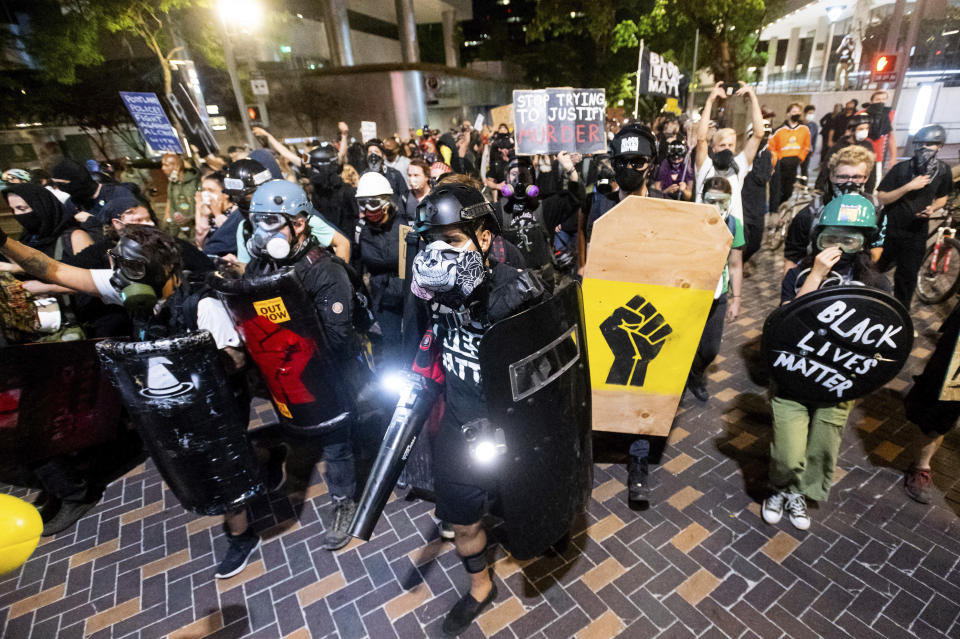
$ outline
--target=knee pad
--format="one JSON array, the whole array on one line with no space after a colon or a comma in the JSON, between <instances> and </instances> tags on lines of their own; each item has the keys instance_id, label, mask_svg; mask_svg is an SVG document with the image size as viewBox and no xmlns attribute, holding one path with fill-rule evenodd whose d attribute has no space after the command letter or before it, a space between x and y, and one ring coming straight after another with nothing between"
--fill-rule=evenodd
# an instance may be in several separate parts
<instances>
[{"instance_id":1,"label":"knee pad","mask_svg":"<svg viewBox=\"0 0 960 639\"><path fill-rule=\"evenodd\" d=\"M473 555L461 557L461 560L467 572L471 574L474 574L482 572L487 568L486 549Z\"/></svg>"}]
</instances>

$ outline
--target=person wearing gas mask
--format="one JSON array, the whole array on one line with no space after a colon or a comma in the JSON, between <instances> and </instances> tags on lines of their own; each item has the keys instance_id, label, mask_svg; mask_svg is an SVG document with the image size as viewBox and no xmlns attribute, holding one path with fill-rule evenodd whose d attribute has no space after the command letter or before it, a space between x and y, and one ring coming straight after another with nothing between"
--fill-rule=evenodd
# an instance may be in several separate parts
<instances>
[{"instance_id":1,"label":"person wearing gas mask","mask_svg":"<svg viewBox=\"0 0 960 639\"><path fill-rule=\"evenodd\" d=\"M489 140L490 154L488 166L485 178L485 186L493 191L495 201L506 180L507 167L514 154L515 143L506 124L502 123L497 127L497 131Z\"/></svg>"},{"instance_id":2,"label":"person wearing gas mask","mask_svg":"<svg viewBox=\"0 0 960 639\"><path fill-rule=\"evenodd\" d=\"M227 171L227 175L224 181L225 191L236 207L227 213L228 223L234 230L236 253L236 264L247 264L251 257L248 251L248 241L256 230L249 218L249 209L254 193L258 187L271 179L270 173L254 160L246 159L232 164ZM313 209L314 213L307 222L311 233L322 247L331 247L335 253L343 259L348 260L350 255L350 240L334 228ZM217 230L210 238L211 243L219 235Z\"/></svg>"},{"instance_id":3,"label":"person wearing gas mask","mask_svg":"<svg viewBox=\"0 0 960 639\"><path fill-rule=\"evenodd\" d=\"M354 325L354 310L357 298L348 265L323 247L310 232L310 224L315 215L305 193L298 185L282 180L271 180L257 189L251 204L249 220L254 230L246 245L252 259L244 272L244 280L292 269L300 281L308 297L312 299L323 330L326 351L322 356L329 358L336 370L341 371L348 387L359 389L362 382L363 369L360 338ZM313 442L322 447L327 466L326 480L333 500L331 520L320 546L330 551L341 548L351 540L346 531L354 515L356 482L349 420L320 436Z\"/></svg>"},{"instance_id":4,"label":"person wearing gas mask","mask_svg":"<svg viewBox=\"0 0 960 639\"><path fill-rule=\"evenodd\" d=\"M785 511L791 524L799 530L807 530L811 523L805 500L826 501L831 487L844 426L854 402L848 401L825 405L799 402L782 396L772 388L773 438L770 448L769 480L773 493L763 501L761 517L768 524L779 524ZM812 236L816 251L786 273L781 283L781 305L824 287L855 283L889 292L889 282L873 266L867 251L877 231L875 208L867 199L854 192L836 196L823 210Z\"/></svg>"},{"instance_id":5,"label":"person wearing gas mask","mask_svg":"<svg viewBox=\"0 0 960 639\"><path fill-rule=\"evenodd\" d=\"M443 632L451 637L462 633L498 595L487 561L487 536L481 521L492 487L490 477L471 464L465 426L489 414L482 390L478 347L485 332L491 325L539 301L546 292L542 283L533 273L487 259L493 239L501 230L495 210L477 189L458 184L441 184L420 203L414 228L426 244L413 262L411 292L430 303L433 338L425 344L439 344L434 365L443 368L445 409L434 443L434 482L437 500L436 517L453 525L455 548L470 577L470 589L450 610L443 622Z\"/></svg>"},{"instance_id":6,"label":"person wearing gas mask","mask_svg":"<svg viewBox=\"0 0 960 639\"><path fill-rule=\"evenodd\" d=\"M810 130L803 124L802 105L798 103L791 103L787 111L787 118L782 125L772 133L768 142L768 147L773 155L779 177L779 195L776 201L770 201L770 208L775 209L792 195L799 168L811 151L811 139Z\"/></svg>"},{"instance_id":7,"label":"person wearing gas mask","mask_svg":"<svg viewBox=\"0 0 960 639\"><path fill-rule=\"evenodd\" d=\"M221 303L206 293L189 285L182 276L182 264L175 240L153 226L126 223L121 232L117 245L109 251L112 268L88 269L70 265L53 259L10 238L0 228L0 253L19 265L30 275L42 281L100 298L106 303L125 307L133 321L133 337L140 342L197 330L209 330L231 371L239 372L243 368L244 352L240 339ZM75 521L93 505L76 497L71 497L63 502L70 505ZM244 566L255 545L247 545L247 553L241 558ZM185 309L194 309L191 315Z\"/></svg>"},{"instance_id":8,"label":"person wearing gas mask","mask_svg":"<svg viewBox=\"0 0 960 639\"><path fill-rule=\"evenodd\" d=\"M59 189L69 194L71 204L77 211L77 220L83 224L91 217L93 226L84 228L97 228L110 222L103 216L102 209L110 199L136 195L124 185L113 182L100 184L94 181L85 167L74 160L63 159L52 169L52 177L53 181Z\"/></svg>"},{"instance_id":9,"label":"person wearing gas mask","mask_svg":"<svg viewBox=\"0 0 960 639\"><path fill-rule=\"evenodd\" d=\"M869 173L875 163L872 151L857 145L850 145L831 155L828 163L822 173L828 177L822 194L816 194L811 202L800 210L791 222L786 235L784 247L784 275L812 252L811 239L818 220L824 209L832 200L847 194L864 195ZM882 245L883 232L874 237L875 246Z\"/></svg>"},{"instance_id":10,"label":"person wearing gas mask","mask_svg":"<svg viewBox=\"0 0 960 639\"><path fill-rule=\"evenodd\" d=\"M405 200L409 189L406 180L406 176L396 169L391 167L386 164L386 157L382 141L376 138L372 138L364 143L364 149L366 153L365 161L367 170L378 172L385 176L389 182L394 192L401 200Z\"/></svg>"},{"instance_id":11,"label":"person wearing gas mask","mask_svg":"<svg viewBox=\"0 0 960 639\"><path fill-rule=\"evenodd\" d=\"M752 133L747 139L740 154L735 154L737 135L735 130L728 128L720 128L709 138L709 132L711 113L716 102L728 98L722 81L716 84L708 97L703 110L703 115L697 125L697 145L695 150L696 180L695 196L698 203L703 192L703 184L707 178L717 176L726 178L731 183L732 193L730 214L742 221L743 213L741 194L742 184L753 162L764 136L764 127L761 107L752 87L741 81L740 86L735 95L745 98L750 102L750 113L752 128Z\"/></svg>"},{"instance_id":12,"label":"person wearing gas mask","mask_svg":"<svg viewBox=\"0 0 960 639\"><path fill-rule=\"evenodd\" d=\"M916 286L917 277L925 254L929 218L934 212L943 207L952 188L952 177L950 167L936 156L946 141L946 132L942 126L934 124L921 128L914 137L914 157L894 165L884 176L877 190L877 198L883 206L887 225L882 254L878 261L878 267L884 272L896 266L894 277L894 296L909 309Z\"/></svg>"},{"instance_id":13,"label":"person wearing gas mask","mask_svg":"<svg viewBox=\"0 0 960 639\"><path fill-rule=\"evenodd\" d=\"M581 269L585 262L593 225L596 221L629 195L662 198L666 197L661 191L648 188L647 181L656 153L657 145L656 138L645 124L631 123L622 127L610 142L612 166L615 182L618 186L617 190L598 189L588 198L580 212L578 224L578 242L579 264Z\"/></svg>"},{"instance_id":14,"label":"person wearing gas mask","mask_svg":"<svg viewBox=\"0 0 960 639\"><path fill-rule=\"evenodd\" d=\"M311 187L311 201L324 220L345 236L352 233L358 219L354 188L342 180L343 165L341 163L341 156L334 145L325 141L310 150L306 156L297 155L262 127L253 127L253 134L265 139L270 146L293 166L299 168L302 174L309 180ZM344 259L349 259L349 253L344 254L340 248L336 252ZM322 245L324 237L317 236ZM343 157L347 153L344 146Z\"/></svg>"},{"instance_id":15,"label":"person wearing gas mask","mask_svg":"<svg viewBox=\"0 0 960 639\"><path fill-rule=\"evenodd\" d=\"M368 285L374 316L382 332L374 344L374 360L378 370L395 370L399 368L402 360L402 338L401 334L405 289L403 280L399 278L400 242L400 226L409 223L405 213L398 209L393 191L389 183L381 173L367 172L360 177L357 192L357 201L361 219L357 228L355 263L361 274L369 278Z\"/></svg>"},{"instance_id":16,"label":"person wearing gas mask","mask_svg":"<svg viewBox=\"0 0 960 639\"><path fill-rule=\"evenodd\" d=\"M874 91L871 96L870 103L865 106L862 112L869 118L870 125L868 139L873 145L878 162L882 167L884 171L890 171L896 163L897 157L897 146L893 124L896 113L890 107L886 106L886 101L890 98L885 90Z\"/></svg>"},{"instance_id":17,"label":"person wearing gas mask","mask_svg":"<svg viewBox=\"0 0 960 639\"><path fill-rule=\"evenodd\" d=\"M653 186L657 190L661 191L668 197L672 199L690 201L692 197L695 178L691 159L687 152L686 144L681 139L674 139L673 141L664 143L662 151L665 157L658 167Z\"/></svg>"}]
</instances>

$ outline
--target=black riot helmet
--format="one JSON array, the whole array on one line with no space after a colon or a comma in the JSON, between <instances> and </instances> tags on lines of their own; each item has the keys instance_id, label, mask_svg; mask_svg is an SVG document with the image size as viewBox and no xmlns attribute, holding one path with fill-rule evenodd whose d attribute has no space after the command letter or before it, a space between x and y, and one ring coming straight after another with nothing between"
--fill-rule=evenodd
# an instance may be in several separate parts
<instances>
[{"instance_id":1,"label":"black riot helmet","mask_svg":"<svg viewBox=\"0 0 960 639\"><path fill-rule=\"evenodd\" d=\"M935 144L944 145L946 138L946 133L944 128L937 124L923 126L915 135L913 140L916 145Z\"/></svg>"},{"instance_id":2,"label":"black riot helmet","mask_svg":"<svg viewBox=\"0 0 960 639\"><path fill-rule=\"evenodd\" d=\"M227 169L224 181L224 191L232 200L236 201L246 195L250 195L262 184L270 180L272 176L269 171L260 162L247 158L231 163Z\"/></svg>"},{"instance_id":3,"label":"black riot helmet","mask_svg":"<svg viewBox=\"0 0 960 639\"><path fill-rule=\"evenodd\" d=\"M422 200L416 210L415 231L422 236L434 228L456 225L463 227L474 240L475 245L479 248L479 242L476 241L475 232L481 224L495 235L499 235L501 231L500 223L493 205L489 203L477 189L465 185L453 183L442 183Z\"/></svg>"},{"instance_id":4,"label":"black riot helmet","mask_svg":"<svg viewBox=\"0 0 960 639\"><path fill-rule=\"evenodd\" d=\"M308 162L313 169L318 169L322 166L336 165L339 170L339 158L336 148L329 142L324 141L308 153Z\"/></svg>"}]
</instances>

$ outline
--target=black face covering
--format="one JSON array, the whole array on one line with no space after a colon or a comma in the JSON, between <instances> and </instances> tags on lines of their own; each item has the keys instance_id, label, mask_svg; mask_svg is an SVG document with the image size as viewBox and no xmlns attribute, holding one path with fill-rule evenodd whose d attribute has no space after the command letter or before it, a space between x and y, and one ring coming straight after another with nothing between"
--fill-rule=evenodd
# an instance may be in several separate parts
<instances>
[{"instance_id":1,"label":"black face covering","mask_svg":"<svg viewBox=\"0 0 960 639\"><path fill-rule=\"evenodd\" d=\"M374 153L371 153L366 156L366 160L367 166L369 170L383 173L384 162L384 158Z\"/></svg>"},{"instance_id":2,"label":"black face covering","mask_svg":"<svg viewBox=\"0 0 960 639\"><path fill-rule=\"evenodd\" d=\"M67 180L67 183L59 183L59 188L70 195L75 204L86 204L91 202L99 186L92 178L86 168L72 160L62 160L53 170L52 177L59 180Z\"/></svg>"},{"instance_id":3,"label":"black face covering","mask_svg":"<svg viewBox=\"0 0 960 639\"><path fill-rule=\"evenodd\" d=\"M801 120L801 115L799 114L794 114L790 115L790 121L793 123L799 123Z\"/></svg>"},{"instance_id":4,"label":"black face covering","mask_svg":"<svg viewBox=\"0 0 960 639\"><path fill-rule=\"evenodd\" d=\"M617 183L625 192L630 193L640 190L643 187L648 169L640 171L636 170L625 164L615 163L615 171Z\"/></svg>"},{"instance_id":5,"label":"black face covering","mask_svg":"<svg viewBox=\"0 0 960 639\"><path fill-rule=\"evenodd\" d=\"M310 176L310 181L317 190L324 191L330 191L342 184L342 180L336 165L321 165L312 169Z\"/></svg>"},{"instance_id":6,"label":"black face covering","mask_svg":"<svg viewBox=\"0 0 960 639\"><path fill-rule=\"evenodd\" d=\"M732 165L734 156L732 151L728 149L712 153L712 161L714 166L717 170L722 172L730 169Z\"/></svg>"},{"instance_id":7,"label":"black face covering","mask_svg":"<svg viewBox=\"0 0 960 639\"><path fill-rule=\"evenodd\" d=\"M936 157L939 151L921 146L914 151L914 155L912 159L912 166L914 175L926 175L935 176L937 169L937 162Z\"/></svg>"},{"instance_id":8,"label":"black face covering","mask_svg":"<svg viewBox=\"0 0 960 639\"><path fill-rule=\"evenodd\" d=\"M831 190L834 198L838 198L846 194L858 194L863 192L864 186L863 184L859 184L852 182L848 182L839 184L831 182Z\"/></svg>"},{"instance_id":9,"label":"black face covering","mask_svg":"<svg viewBox=\"0 0 960 639\"><path fill-rule=\"evenodd\" d=\"M77 225L64 209L58 199L45 188L36 184L26 183L22 184L10 184L3 191L4 197L8 200L11 193L21 197L32 210L31 213L14 215L14 219L24 230L27 236L22 239L31 247L44 252L53 248L60 236L68 229Z\"/></svg>"}]
</instances>

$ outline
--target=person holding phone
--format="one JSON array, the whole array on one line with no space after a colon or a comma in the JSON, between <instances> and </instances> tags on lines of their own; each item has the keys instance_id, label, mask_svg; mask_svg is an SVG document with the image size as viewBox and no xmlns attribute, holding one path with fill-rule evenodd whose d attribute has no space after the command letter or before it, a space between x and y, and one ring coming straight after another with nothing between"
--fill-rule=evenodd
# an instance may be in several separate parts
<instances>
[{"instance_id":1,"label":"person holding phone","mask_svg":"<svg viewBox=\"0 0 960 639\"><path fill-rule=\"evenodd\" d=\"M911 158L898 163L884 176L878 188L877 199L883 205L887 228L882 252L877 265L884 272L895 266L893 295L909 309L916 286L917 276L922 264L925 252L929 218L934 212L943 207L952 188L951 168L936 156L945 143L946 133L942 126L935 124L922 127L914 138L914 153Z\"/></svg>"}]
</instances>

